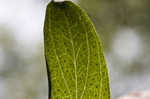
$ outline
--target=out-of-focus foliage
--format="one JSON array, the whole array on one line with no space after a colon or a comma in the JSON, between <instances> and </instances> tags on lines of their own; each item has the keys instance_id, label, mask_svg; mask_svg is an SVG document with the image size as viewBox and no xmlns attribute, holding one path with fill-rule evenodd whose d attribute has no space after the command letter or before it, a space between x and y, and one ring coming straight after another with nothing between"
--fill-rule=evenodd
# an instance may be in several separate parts
<instances>
[{"instance_id":1,"label":"out-of-focus foliage","mask_svg":"<svg viewBox=\"0 0 150 99\"><path fill-rule=\"evenodd\" d=\"M46 91L47 88L46 85L47 78L46 80L45 64L43 60L44 60L43 51L41 51L41 45L33 48L37 49L34 51L36 52L30 52L30 50L26 49L24 49L16 39L14 35L13 34L13 29L10 28L5 25L0 25L0 87L1 85L0 94L0 98L3 99L41 99L41 97L44 97L45 98L47 94Z\"/></svg>"}]
</instances>

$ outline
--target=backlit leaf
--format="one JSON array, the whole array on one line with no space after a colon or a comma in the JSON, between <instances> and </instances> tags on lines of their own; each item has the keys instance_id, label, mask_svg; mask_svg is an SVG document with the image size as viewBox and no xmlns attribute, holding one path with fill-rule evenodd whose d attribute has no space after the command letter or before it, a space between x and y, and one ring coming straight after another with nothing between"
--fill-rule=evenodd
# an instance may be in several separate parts
<instances>
[{"instance_id":1,"label":"backlit leaf","mask_svg":"<svg viewBox=\"0 0 150 99\"><path fill-rule=\"evenodd\" d=\"M50 99L110 99L109 83L108 76L107 67L105 61L102 47L98 36L93 25L92 24L90 20L83 10L82 10L76 5L70 1L60 2L53 2L53 1L48 4L46 12L45 22L44 29L44 38L45 54L48 72L49 84L50 88L49 93Z\"/></svg>"}]
</instances>

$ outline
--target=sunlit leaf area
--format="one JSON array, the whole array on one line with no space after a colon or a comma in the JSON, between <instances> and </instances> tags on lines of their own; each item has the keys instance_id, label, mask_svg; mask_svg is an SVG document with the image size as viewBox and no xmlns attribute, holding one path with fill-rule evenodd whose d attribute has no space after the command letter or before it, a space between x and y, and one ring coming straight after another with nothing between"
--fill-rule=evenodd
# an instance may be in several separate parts
<instances>
[{"instance_id":1,"label":"sunlit leaf area","mask_svg":"<svg viewBox=\"0 0 150 99\"><path fill-rule=\"evenodd\" d=\"M62 3L54 2L53 1L48 4L46 11L46 14L44 26L44 42L45 56L46 64L48 71L48 76L49 86L51 86L49 91L50 95L50 99L110 99L110 93L108 76L108 72L106 62L104 58L103 50L101 44L101 43L93 25L86 14L85 13L81 8L72 2L68 1L66 1Z\"/></svg>"},{"instance_id":2,"label":"sunlit leaf area","mask_svg":"<svg viewBox=\"0 0 150 99\"><path fill-rule=\"evenodd\" d=\"M74 0L88 15L92 21L101 39L108 68L109 72L109 78L111 93L111 99L123 99L119 98L126 95L130 93L139 92L149 92L150 88L150 81L149 77L150 73L150 53L149 55L150 49L150 27L150 11L149 7L150 1L148 0ZM44 42L43 31L45 14L46 6L50 0L0 0L0 99L48 99L48 84L46 66L44 54Z\"/></svg>"}]
</instances>

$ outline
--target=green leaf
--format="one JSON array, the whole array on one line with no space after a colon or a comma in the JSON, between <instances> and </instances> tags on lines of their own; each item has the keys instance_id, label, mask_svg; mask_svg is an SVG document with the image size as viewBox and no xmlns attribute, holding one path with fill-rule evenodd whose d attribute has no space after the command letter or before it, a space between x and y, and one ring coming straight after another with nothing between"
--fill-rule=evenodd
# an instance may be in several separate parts
<instances>
[{"instance_id":1,"label":"green leaf","mask_svg":"<svg viewBox=\"0 0 150 99\"><path fill-rule=\"evenodd\" d=\"M45 54L48 72L49 86L49 98L52 99L110 99L109 83L108 76L107 67L105 61L103 52L101 44L98 36L93 25L87 15L79 7L70 1L60 2L53 2L52 0L52 2L48 4L46 12L45 22L44 29L44 34Z\"/></svg>"}]
</instances>

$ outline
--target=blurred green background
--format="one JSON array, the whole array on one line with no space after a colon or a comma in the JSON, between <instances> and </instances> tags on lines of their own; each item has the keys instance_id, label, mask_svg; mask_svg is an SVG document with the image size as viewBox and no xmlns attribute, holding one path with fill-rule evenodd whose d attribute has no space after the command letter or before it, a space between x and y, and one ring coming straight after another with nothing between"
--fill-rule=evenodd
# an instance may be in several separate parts
<instances>
[{"instance_id":1,"label":"blurred green background","mask_svg":"<svg viewBox=\"0 0 150 99\"><path fill-rule=\"evenodd\" d=\"M95 25L96 29L100 36L103 46L105 52L105 56L108 64L110 81L111 93L112 99L116 99L120 96L134 91L150 90L150 76L149 78L150 72L150 43L150 11L149 7L150 3L150 0L81 0L77 0L73 2L77 2L87 13ZM0 0L0 99L48 99L48 94L46 68L44 59L43 34L43 26L44 20L45 10L48 0Z\"/></svg>"}]
</instances>

